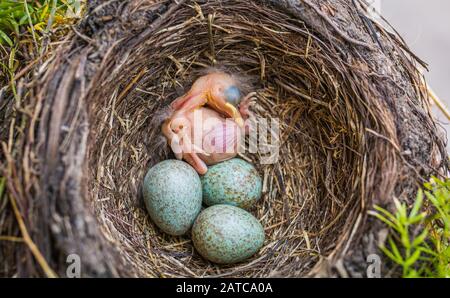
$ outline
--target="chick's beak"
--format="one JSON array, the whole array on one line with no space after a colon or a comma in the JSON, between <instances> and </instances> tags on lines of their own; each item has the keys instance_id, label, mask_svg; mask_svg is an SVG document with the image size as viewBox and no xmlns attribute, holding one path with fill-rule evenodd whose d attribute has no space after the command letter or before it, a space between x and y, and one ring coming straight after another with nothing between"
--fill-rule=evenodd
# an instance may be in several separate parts
<instances>
[{"instance_id":1,"label":"chick's beak","mask_svg":"<svg viewBox=\"0 0 450 298\"><path fill-rule=\"evenodd\" d=\"M211 97L211 93L208 93L206 97L207 97L207 101L209 105L218 111L221 112L235 121L238 126L242 128L244 125L244 121L240 113L237 108L233 105L223 100L218 99L212 96Z\"/></svg>"},{"instance_id":2,"label":"chick's beak","mask_svg":"<svg viewBox=\"0 0 450 298\"><path fill-rule=\"evenodd\" d=\"M225 111L227 114L229 116L234 119L234 120L238 126L242 128L244 126L244 122L242 117L240 113L236 108L236 107L229 103L226 103L225 106Z\"/></svg>"}]
</instances>

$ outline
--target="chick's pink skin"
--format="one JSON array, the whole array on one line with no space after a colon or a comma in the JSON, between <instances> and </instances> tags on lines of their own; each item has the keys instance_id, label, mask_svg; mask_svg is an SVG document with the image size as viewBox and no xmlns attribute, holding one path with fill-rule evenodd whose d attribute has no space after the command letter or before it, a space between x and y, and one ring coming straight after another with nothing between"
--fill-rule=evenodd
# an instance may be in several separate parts
<instances>
[{"instance_id":1,"label":"chick's pink skin","mask_svg":"<svg viewBox=\"0 0 450 298\"><path fill-rule=\"evenodd\" d=\"M200 174L205 174L207 171L207 165L212 165L232 158L237 155L240 142L242 137L245 133L244 128L239 127L233 120L223 118L218 112L205 107L189 111L180 110L175 112L172 117L166 120L163 125L162 130L175 154L178 159L183 159L190 164Z\"/></svg>"}]
</instances>

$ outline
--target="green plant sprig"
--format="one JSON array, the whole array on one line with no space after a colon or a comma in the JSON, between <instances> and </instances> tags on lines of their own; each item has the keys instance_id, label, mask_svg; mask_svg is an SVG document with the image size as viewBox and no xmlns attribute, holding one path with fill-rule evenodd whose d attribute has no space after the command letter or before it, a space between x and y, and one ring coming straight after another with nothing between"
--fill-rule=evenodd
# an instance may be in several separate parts
<instances>
[{"instance_id":1,"label":"green plant sprig","mask_svg":"<svg viewBox=\"0 0 450 298\"><path fill-rule=\"evenodd\" d=\"M442 181L434 176L430 181L424 185L425 190L419 189L416 199L410 211L405 203L400 203L398 199L394 199L395 209L393 213L379 206L374 206L374 210L369 213L377 218L389 227L391 231L388 240L387 246L380 247L384 254L395 263L402 267L402 277L450 277L450 249L449 245L450 233L450 179Z\"/></svg>"}]
</instances>

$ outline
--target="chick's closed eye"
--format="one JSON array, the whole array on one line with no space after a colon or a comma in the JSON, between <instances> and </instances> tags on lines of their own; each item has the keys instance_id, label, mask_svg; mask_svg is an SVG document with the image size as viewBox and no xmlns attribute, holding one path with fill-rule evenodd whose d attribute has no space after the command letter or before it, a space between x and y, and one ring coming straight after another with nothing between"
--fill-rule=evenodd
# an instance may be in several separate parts
<instances>
[{"instance_id":1,"label":"chick's closed eye","mask_svg":"<svg viewBox=\"0 0 450 298\"><path fill-rule=\"evenodd\" d=\"M238 87L234 86L231 86L224 90L226 101L235 106L236 106L240 103L241 97L241 93Z\"/></svg>"}]
</instances>

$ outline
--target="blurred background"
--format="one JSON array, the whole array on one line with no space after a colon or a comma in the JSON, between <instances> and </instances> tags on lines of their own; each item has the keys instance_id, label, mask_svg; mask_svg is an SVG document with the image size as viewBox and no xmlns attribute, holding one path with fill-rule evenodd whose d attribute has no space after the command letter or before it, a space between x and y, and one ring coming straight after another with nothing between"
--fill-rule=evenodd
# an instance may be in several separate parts
<instances>
[{"instance_id":1,"label":"blurred background","mask_svg":"<svg viewBox=\"0 0 450 298\"><path fill-rule=\"evenodd\" d=\"M446 104L447 108L450 106L450 8L450 0L379 0L378 6L382 14L404 38L411 49L423 60L429 64L429 71L426 75L428 83L442 101ZM438 109L434 108L435 113L440 122L447 131L447 137L449 136L450 128L450 121L440 113Z\"/></svg>"}]
</instances>

